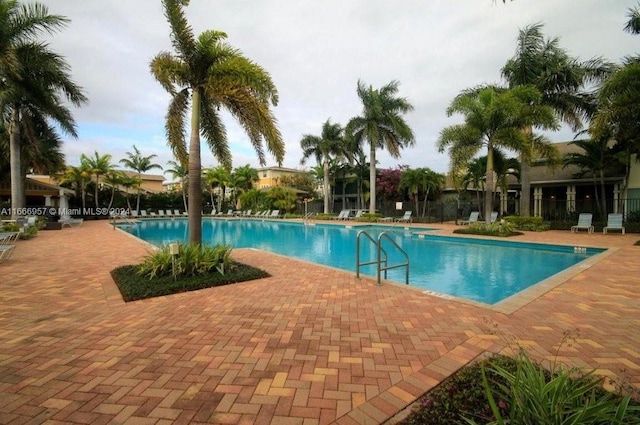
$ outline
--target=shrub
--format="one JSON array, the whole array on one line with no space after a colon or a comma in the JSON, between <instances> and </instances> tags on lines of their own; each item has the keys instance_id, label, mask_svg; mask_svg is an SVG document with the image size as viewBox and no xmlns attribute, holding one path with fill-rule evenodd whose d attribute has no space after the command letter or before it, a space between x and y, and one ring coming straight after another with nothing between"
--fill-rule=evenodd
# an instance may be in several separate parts
<instances>
[{"instance_id":1,"label":"shrub","mask_svg":"<svg viewBox=\"0 0 640 425\"><path fill-rule=\"evenodd\" d=\"M490 424L607 424L637 424L640 420L640 406L630 406L631 396L619 397L602 389L601 384L604 378L596 379L592 371L582 375L578 369L566 369L560 366L548 371L535 364L522 349L516 358L517 366L515 371L493 362L487 366L482 365L482 380L485 393L495 419ZM490 374L499 379L489 379Z\"/></svg>"},{"instance_id":2,"label":"shrub","mask_svg":"<svg viewBox=\"0 0 640 425\"><path fill-rule=\"evenodd\" d=\"M473 234L491 236L507 237L510 236L521 235L522 233L514 230L514 225L504 220L501 220L494 223L488 224L480 222L472 223L466 227L454 230L454 233L463 234Z\"/></svg>"},{"instance_id":3,"label":"shrub","mask_svg":"<svg viewBox=\"0 0 640 425\"><path fill-rule=\"evenodd\" d=\"M169 250L168 244L160 250L149 255L139 267L137 273L139 275L151 279L166 276L184 277L204 275L210 273L214 270L223 275L228 270L231 263L230 256L232 248L226 245L206 246L191 244L179 244L179 253L174 259Z\"/></svg>"},{"instance_id":4,"label":"shrub","mask_svg":"<svg viewBox=\"0 0 640 425\"><path fill-rule=\"evenodd\" d=\"M519 230L534 231L544 231L549 230L550 226L548 223L545 223L542 217L530 217L512 216L503 217L505 221L513 224L515 228Z\"/></svg>"},{"instance_id":5,"label":"shrub","mask_svg":"<svg viewBox=\"0 0 640 425\"><path fill-rule=\"evenodd\" d=\"M382 217L382 214L378 214L374 213L375 214L368 213L364 213L359 217L354 220L354 221L363 222L373 223L377 222L378 219Z\"/></svg>"}]
</instances>

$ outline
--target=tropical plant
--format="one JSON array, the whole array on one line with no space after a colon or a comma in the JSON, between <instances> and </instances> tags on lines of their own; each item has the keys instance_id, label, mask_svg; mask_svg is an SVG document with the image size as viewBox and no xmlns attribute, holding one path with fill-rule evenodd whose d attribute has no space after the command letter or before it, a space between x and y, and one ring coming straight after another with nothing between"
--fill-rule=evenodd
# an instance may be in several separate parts
<instances>
[{"instance_id":1,"label":"tropical plant","mask_svg":"<svg viewBox=\"0 0 640 425\"><path fill-rule=\"evenodd\" d=\"M624 28L624 30L630 33L635 34L640 34L640 6L635 7L628 9L627 17L629 18Z\"/></svg>"},{"instance_id":2,"label":"tropical plant","mask_svg":"<svg viewBox=\"0 0 640 425\"><path fill-rule=\"evenodd\" d=\"M280 210L287 212L293 211L296 207L297 195L293 189L281 186L275 186L268 189L268 196L271 198L273 207Z\"/></svg>"},{"instance_id":3,"label":"tropical plant","mask_svg":"<svg viewBox=\"0 0 640 425\"><path fill-rule=\"evenodd\" d=\"M218 198L218 211L223 211L223 203L226 193L226 188L230 183L230 175L227 169L223 166L217 166L217 167L205 169L203 177L209 189L211 199L212 207L215 207L213 196L214 189L218 188L220 192L220 196Z\"/></svg>"},{"instance_id":4,"label":"tropical plant","mask_svg":"<svg viewBox=\"0 0 640 425\"><path fill-rule=\"evenodd\" d=\"M240 195L239 199L241 203L245 208L250 209L254 211L263 211L269 209L272 201L267 192L262 190L256 189L252 189L245 192Z\"/></svg>"},{"instance_id":5,"label":"tropical plant","mask_svg":"<svg viewBox=\"0 0 640 425\"><path fill-rule=\"evenodd\" d=\"M331 159L336 158L343 157L347 155L344 139L344 130L340 124L331 122L329 118L322 126L321 135L317 136L307 134L301 139L300 144L303 151L303 156L301 160L301 164L305 164L309 157L314 156L318 165L322 166L323 174L323 189L324 213L327 214L331 212L330 203L330 181L329 172Z\"/></svg>"},{"instance_id":6,"label":"tropical plant","mask_svg":"<svg viewBox=\"0 0 640 425\"><path fill-rule=\"evenodd\" d=\"M570 143L581 148L582 152L567 153L563 159L564 167L571 165L577 166L580 171L573 176L576 178L581 178L585 176L589 176L593 179L596 203L599 210L603 217L607 216L606 196L605 185L605 175L606 171L611 169L616 163L615 156L612 149L609 146L610 135L606 135L598 140L576 140Z\"/></svg>"},{"instance_id":7,"label":"tropical plant","mask_svg":"<svg viewBox=\"0 0 640 425\"><path fill-rule=\"evenodd\" d=\"M401 178L403 173L408 169L408 165L399 165L392 169L381 169L377 172L376 183L376 196L386 201L394 201L398 200L398 197L401 186Z\"/></svg>"},{"instance_id":8,"label":"tropical plant","mask_svg":"<svg viewBox=\"0 0 640 425\"><path fill-rule=\"evenodd\" d=\"M227 169L231 169L232 161L225 130L219 111L222 107L229 111L245 130L258 155L261 166L266 164L262 141L280 164L284 156L284 144L269 105L277 103L277 90L268 73L261 67L248 59L239 51L224 41L227 35L219 31L206 30L196 38L183 10L188 4L189 0L163 0L162 2L171 32L171 40L175 53L161 52L150 62L151 73L172 97L167 114L166 127L168 142L178 160L183 164L188 164L189 188L189 239L191 243L200 244L202 240L201 208L202 204L200 143L200 133L204 136L214 155ZM190 139L188 149L185 140L185 122L190 109L191 115Z\"/></svg>"},{"instance_id":9,"label":"tropical plant","mask_svg":"<svg viewBox=\"0 0 640 425\"><path fill-rule=\"evenodd\" d=\"M111 187L111 194L107 209L111 210L115 196L116 190L118 190L118 187L122 185L124 178L126 178L126 174L121 171L117 170L111 170L105 174L104 179L104 183Z\"/></svg>"},{"instance_id":10,"label":"tropical plant","mask_svg":"<svg viewBox=\"0 0 640 425\"><path fill-rule=\"evenodd\" d=\"M539 101L542 105L550 106L554 111L558 119L570 125L574 131L581 128L583 119L589 119L596 110L595 96L584 88L592 83L600 81L611 72L612 66L597 58L582 63L569 55L567 51L559 47L559 38L545 40L542 30L543 24L537 23L526 27L519 32L515 54L502 68L502 74L511 88L521 85L534 85L542 95ZM536 145L530 145L530 150L521 151L521 202L520 213L525 216L530 216L530 195L529 162L537 155L544 156L544 152L535 152ZM527 133L532 133L532 126L528 125L522 128Z\"/></svg>"},{"instance_id":11,"label":"tropical plant","mask_svg":"<svg viewBox=\"0 0 640 425\"><path fill-rule=\"evenodd\" d=\"M195 244L178 244L178 253L174 258L168 245L157 251L147 256L142 264L138 267L138 274L151 279L164 276L173 275L176 277L185 277L203 275L214 272L214 271L224 275L228 270L231 263L231 256L232 247L224 245L208 246L203 246Z\"/></svg>"},{"instance_id":12,"label":"tropical plant","mask_svg":"<svg viewBox=\"0 0 640 425\"><path fill-rule=\"evenodd\" d=\"M83 153L80 157L81 162L86 169L93 175L96 177L94 189L94 199L96 208L99 208L99 195L100 177L114 170L114 166L111 162L112 155L109 154L101 155L95 150L93 156L87 156Z\"/></svg>"},{"instance_id":13,"label":"tropical plant","mask_svg":"<svg viewBox=\"0 0 640 425\"><path fill-rule=\"evenodd\" d=\"M555 148L541 136L536 137L520 130L525 127L538 126L548 129L556 129L557 122L550 107L538 106L541 98L540 92L534 86L516 86L511 89L504 89L488 86L483 88L464 91L455 98L447 110L447 114L462 113L466 123L448 127L442 130L438 144L441 153L448 147L454 173L465 166L484 146L487 150L487 166L485 174L485 193L484 212L486 223L490 224L490 215L492 211L492 201L495 188L494 149L505 149L520 153L533 151L546 152L547 157L553 156Z\"/></svg>"},{"instance_id":14,"label":"tropical plant","mask_svg":"<svg viewBox=\"0 0 640 425\"><path fill-rule=\"evenodd\" d=\"M26 198L22 176L21 143L25 138L36 143L40 134L37 130L37 125L43 128L48 120L55 122L57 128L76 138L75 123L64 100L78 107L87 100L81 89L71 80L68 65L64 59L49 49L47 44L37 41L35 37L41 33L52 34L61 29L70 21L66 18L58 15L50 15L46 6L38 3L22 5L16 0L0 0L0 80L2 84L2 95L0 99L0 111L4 122L8 122L11 186L12 217L16 219L16 211L23 207ZM54 129L47 126L50 132Z\"/></svg>"},{"instance_id":15,"label":"tropical plant","mask_svg":"<svg viewBox=\"0 0 640 425\"><path fill-rule=\"evenodd\" d=\"M373 214L376 209L376 150L385 148L393 158L399 158L401 149L416 144L413 132L403 116L414 109L406 98L396 96L398 90L399 82L393 81L379 89L375 89L371 86L367 86L359 79L357 87L357 93L363 105L362 115L352 118L346 126L345 132L360 148L366 141L369 145L370 149L369 159L370 163L369 176L370 187L369 212Z\"/></svg>"},{"instance_id":16,"label":"tropical plant","mask_svg":"<svg viewBox=\"0 0 640 425\"><path fill-rule=\"evenodd\" d=\"M239 195L253 188L253 184L259 180L257 170L249 165L248 164L244 166L235 168L229 176L229 183L232 189L232 194L235 202L237 201Z\"/></svg>"},{"instance_id":17,"label":"tropical plant","mask_svg":"<svg viewBox=\"0 0 640 425\"><path fill-rule=\"evenodd\" d=\"M76 198L81 198L82 207L84 212L86 205L86 187L91 178L91 172L84 163L77 167L73 166L69 166L62 175L60 179L60 184L69 184L76 190Z\"/></svg>"},{"instance_id":18,"label":"tropical plant","mask_svg":"<svg viewBox=\"0 0 640 425\"><path fill-rule=\"evenodd\" d=\"M171 174L173 179L177 179L180 183L183 202L184 207L186 212L190 211L187 207L191 204L187 202L187 187L190 186L189 175L187 167L175 161L171 160L167 162L167 167L173 167L165 170L167 172ZM201 212L201 204L198 208Z\"/></svg>"},{"instance_id":19,"label":"tropical plant","mask_svg":"<svg viewBox=\"0 0 640 425\"><path fill-rule=\"evenodd\" d=\"M137 147L133 144L133 152L126 152L127 158L121 159L120 162L127 167L137 172L138 178L141 179L141 174L153 169L158 169L162 170L162 166L151 161L158 156L154 154L147 156L143 156ZM139 186L137 189L137 194L136 211L140 211L140 203L141 191Z\"/></svg>"}]
</instances>

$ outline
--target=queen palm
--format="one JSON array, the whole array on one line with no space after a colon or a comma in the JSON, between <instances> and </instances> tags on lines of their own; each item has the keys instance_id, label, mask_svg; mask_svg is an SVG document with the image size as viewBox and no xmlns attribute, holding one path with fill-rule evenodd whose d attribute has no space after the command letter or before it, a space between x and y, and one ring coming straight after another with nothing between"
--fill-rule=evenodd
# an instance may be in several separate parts
<instances>
[{"instance_id":1,"label":"queen palm","mask_svg":"<svg viewBox=\"0 0 640 425\"><path fill-rule=\"evenodd\" d=\"M205 169L203 177L209 188L211 197L212 207L214 206L213 201L213 188L220 188L220 195L218 199L218 211L222 211L224 198L225 198L226 188L230 183L230 172L223 166L217 166L217 167Z\"/></svg>"},{"instance_id":2,"label":"queen palm","mask_svg":"<svg viewBox=\"0 0 640 425\"><path fill-rule=\"evenodd\" d=\"M202 206L200 134L204 136L214 155L227 169L231 169L231 156L225 130L219 112L222 107L230 112L245 130L258 155L261 166L265 164L264 141L268 150L280 164L284 157L284 144L269 105L277 103L277 90L269 75L264 69L247 58L239 51L224 41L227 36L222 32L209 30L202 33L196 38L183 10L189 4L188 0L163 0L162 2L171 31L171 40L175 53L161 52L150 63L151 72L172 97L166 119L166 130L169 144L178 160L188 165L189 177L189 241L200 245L202 238L201 210ZM190 139L188 149L185 142L185 120L190 109L191 114Z\"/></svg>"},{"instance_id":3,"label":"queen palm","mask_svg":"<svg viewBox=\"0 0 640 425\"><path fill-rule=\"evenodd\" d=\"M393 81L379 89L374 89L358 80L357 93L363 105L362 115L352 118L346 126L345 133L359 146L367 142L370 148L370 158L369 178L370 184L369 213L375 213L376 207L376 150L385 148L393 158L399 158L401 149L408 146L413 146L415 142L413 131L405 120L403 115L413 110L413 107L406 98L396 96L398 90L399 82Z\"/></svg>"},{"instance_id":4,"label":"queen palm","mask_svg":"<svg viewBox=\"0 0 640 425\"><path fill-rule=\"evenodd\" d=\"M76 192L76 198L80 196L83 210L84 211L86 207L86 187L91 178L91 174L86 165L81 163L79 167L73 166L69 166L64 172L60 180L61 185L67 183L72 185Z\"/></svg>"},{"instance_id":5,"label":"queen palm","mask_svg":"<svg viewBox=\"0 0 640 425\"><path fill-rule=\"evenodd\" d=\"M143 156L137 147L133 144L133 152L126 152L127 158L121 159L120 162L127 167L137 172L138 179L141 179L141 174L156 168L162 170L162 167L158 164L151 162L157 155L153 154L148 156ZM140 204L141 190L139 185L137 191L136 211L140 211Z\"/></svg>"},{"instance_id":6,"label":"queen palm","mask_svg":"<svg viewBox=\"0 0 640 425\"><path fill-rule=\"evenodd\" d=\"M559 120L569 124L574 131L582 128L582 121L591 117L597 108L594 94L585 90L585 85L602 80L611 72L612 66L597 59L581 62L571 56L559 46L559 38L545 40L542 30L543 24L537 23L520 30L517 40L517 47L514 56L508 60L502 70L502 74L511 88L520 85L533 85L542 93L540 103L552 107ZM530 197L529 160L525 160L525 156L521 156L521 206L520 211L523 216L530 216ZM534 157L538 152L525 152L529 158ZM524 132L531 133L531 126L523 127Z\"/></svg>"},{"instance_id":7,"label":"queen palm","mask_svg":"<svg viewBox=\"0 0 640 425\"><path fill-rule=\"evenodd\" d=\"M508 90L488 86L483 88L464 91L453 100L447 111L448 116L458 112L464 116L464 124L453 125L442 130L438 143L439 152L443 152L448 148L452 163L453 174L464 167L482 148L486 148L487 160L485 179L485 192L484 211L486 223L489 224L492 210L492 198L495 187L494 180L494 149L505 149L520 153L525 153L535 150L545 152L548 156L554 149L545 139L520 131L527 126L537 126L548 129L557 129L557 122L550 107L539 105L541 94L534 86L517 86Z\"/></svg>"},{"instance_id":8,"label":"queen palm","mask_svg":"<svg viewBox=\"0 0 640 425\"><path fill-rule=\"evenodd\" d=\"M331 158L341 157L345 155L344 130L340 124L331 122L330 118L323 124L320 136L305 134L301 140L300 144L303 151L303 156L300 163L304 165L309 157L314 156L318 165L322 166L324 209L324 213L327 214L331 212L330 203L330 179L329 175Z\"/></svg>"},{"instance_id":9,"label":"queen palm","mask_svg":"<svg viewBox=\"0 0 640 425\"><path fill-rule=\"evenodd\" d=\"M0 111L4 121L9 123L9 142L11 178L11 200L15 219L15 211L24 206L25 192L22 178L21 143L24 138L36 140L38 132L33 129L23 130L26 123L23 119L30 117L37 121L43 122L49 120L54 121L61 130L76 138L75 123L69 110L61 98L77 106L87 101L81 89L70 78L68 66L64 59L50 50L47 45L36 41L35 37L41 33L53 34L67 24L68 19L57 15L50 15L47 8L41 4L20 5L16 0L0 0L0 78L3 94L0 100Z\"/></svg>"},{"instance_id":10,"label":"queen palm","mask_svg":"<svg viewBox=\"0 0 640 425\"><path fill-rule=\"evenodd\" d=\"M111 162L112 155L109 154L101 155L95 150L93 156L81 155L80 160L86 167L96 178L94 189L94 197L96 209L99 208L99 188L101 176L105 175L114 170L114 166Z\"/></svg>"},{"instance_id":11,"label":"queen palm","mask_svg":"<svg viewBox=\"0 0 640 425\"><path fill-rule=\"evenodd\" d=\"M187 201L187 191L189 184L189 176L188 167L176 161L171 160L167 162L167 166L173 168L167 168L165 171L171 174L173 179L177 179L180 183L184 207L185 211L189 212L189 204Z\"/></svg>"}]
</instances>

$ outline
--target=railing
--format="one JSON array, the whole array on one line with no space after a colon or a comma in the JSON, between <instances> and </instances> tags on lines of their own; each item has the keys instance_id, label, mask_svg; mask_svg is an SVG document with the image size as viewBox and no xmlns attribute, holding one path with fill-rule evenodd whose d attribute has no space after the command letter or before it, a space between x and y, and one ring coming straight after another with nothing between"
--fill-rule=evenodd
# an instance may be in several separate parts
<instances>
[{"instance_id":1,"label":"railing","mask_svg":"<svg viewBox=\"0 0 640 425\"><path fill-rule=\"evenodd\" d=\"M360 267L368 265L376 265L377 277L377 285L382 285L381 280L381 272L384 272L384 279L387 280L387 271L393 269L401 267L405 267L405 284L409 285L409 260L408 256L404 250L385 232L380 233L376 241L370 234L365 231L359 231L357 235L356 246L356 278L360 278ZM364 237L376 246L376 260L365 262L360 262L360 243L361 237ZM387 239L405 259L404 263L392 265L388 265L388 256L386 251L382 246L382 239Z\"/></svg>"}]
</instances>

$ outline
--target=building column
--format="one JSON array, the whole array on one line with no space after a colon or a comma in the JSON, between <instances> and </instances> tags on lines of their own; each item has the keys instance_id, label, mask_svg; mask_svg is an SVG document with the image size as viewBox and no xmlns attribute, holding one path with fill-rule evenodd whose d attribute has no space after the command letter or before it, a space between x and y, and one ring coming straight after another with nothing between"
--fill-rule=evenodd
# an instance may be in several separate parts
<instances>
[{"instance_id":1,"label":"building column","mask_svg":"<svg viewBox=\"0 0 640 425\"><path fill-rule=\"evenodd\" d=\"M576 208L576 186L573 184L569 184L568 186L567 184L566 197L566 209L568 213L572 213L575 212Z\"/></svg>"},{"instance_id":2,"label":"building column","mask_svg":"<svg viewBox=\"0 0 640 425\"><path fill-rule=\"evenodd\" d=\"M44 205L47 206L53 206L52 199L53 198L49 195L45 195L45 201Z\"/></svg>"},{"instance_id":3,"label":"building column","mask_svg":"<svg viewBox=\"0 0 640 425\"><path fill-rule=\"evenodd\" d=\"M613 213L620 213L619 208L621 191L620 190L620 184L618 183L614 183L613 188Z\"/></svg>"},{"instance_id":4,"label":"building column","mask_svg":"<svg viewBox=\"0 0 640 425\"><path fill-rule=\"evenodd\" d=\"M534 188L534 217L538 217L542 215L542 198L543 194L542 187L538 186Z\"/></svg>"}]
</instances>

